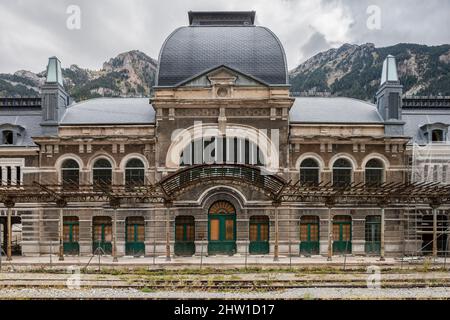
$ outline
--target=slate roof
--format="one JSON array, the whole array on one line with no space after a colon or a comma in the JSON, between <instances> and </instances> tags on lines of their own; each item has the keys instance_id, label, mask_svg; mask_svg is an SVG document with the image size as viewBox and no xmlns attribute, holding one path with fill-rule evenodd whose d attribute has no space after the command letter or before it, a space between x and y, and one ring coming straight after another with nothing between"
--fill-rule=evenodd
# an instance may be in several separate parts
<instances>
[{"instance_id":1,"label":"slate roof","mask_svg":"<svg viewBox=\"0 0 450 320\"><path fill-rule=\"evenodd\" d=\"M270 85L287 85L288 81L286 57L284 50L279 40L269 29L259 26L189 26L176 29L166 40L160 51L156 83L157 86L174 86L187 79L206 70L223 65L262 80Z\"/></svg>"},{"instance_id":2,"label":"slate roof","mask_svg":"<svg viewBox=\"0 0 450 320\"><path fill-rule=\"evenodd\" d=\"M421 133L421 127L427 124L441 123L445 125L450 125L450 109L437 110L439 109L413 109L415 110L407 109L403 109L402 114L402 119L405 123L404 128L404 132L406 136L412 137L410 143L414 142L420 144L427 144L428 142L425 138Z\"/></svg>"},{"instance_id":3,"label":"slate roof","mask_svg":"<svg viewBox=\"0 0 450 320\"><path fill-rule=\"evenodd\" d=\"M109 124L148 124L155 123L155 111L149 102L149 98L98 98L79 102L68 107L61 121L61 125L76 125Z\"/></svg>"},{"instance_id":4,"label":"slate roof","mask_svg":"<svg viewBox=\"0 0 450 320\"><path fill-rule=\"evenodd\" d=\"M19 140L17 144L13 145L7 145L7 147L31 147L38 146L33 142L32 137L36 136L40 136L42 133L40 125L42 118L40 108L36 111L24 111L10 110L6 111L4 110L0 111L0 125L7 124L17 125L23 127L24 129L23 137Z\"/></svg>"},{"instance_id":5,"label":"slate roof","mask_svg":"<svg viewBox=\"0 0 450 320\"><path fill-rule=\"evenodd\" d=\"M383 120L380 115L375 105L364 101L351 98L341 97L296 97L293 105L290 110L289 117L291 122L304 123L367 123L382 124Z\"/></svg>"}]
</instances>

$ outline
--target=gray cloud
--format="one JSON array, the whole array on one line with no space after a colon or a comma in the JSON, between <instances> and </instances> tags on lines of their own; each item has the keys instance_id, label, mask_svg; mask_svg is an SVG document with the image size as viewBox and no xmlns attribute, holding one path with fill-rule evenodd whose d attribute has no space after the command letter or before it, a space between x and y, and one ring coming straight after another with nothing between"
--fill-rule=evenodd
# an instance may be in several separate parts
<instances>
[{"instance_id":1,"label":"gray cloud","mask_svg":"<svg viewBox=\"0 0 450 320\"><path fill-rule=\"evenodd\" d=\"M329 48L330 48L330 44L326 41L325 37L322 33L318 32L314 32L309 39L301 48L301 52L302 52L304 56L312 56L320 52Z\"/></svg>"},{"instance_id":2,"label":"gray cloud","mask_svg":"<svg viewBox=\"0 0 450 320\"><path fill-rule=\"evenodd\" d=\"M0 72L13 72L19 69L28 69L36 72L44 69L48 56L58 55L64 65L77 64L82 67L99 69L104 61L122 52L134 49L138 49L157 59L162 42L176 27L187 24L187 10L255 10L257 14L257 23L271 28L278 36L285 47L290 69L319 51L338 46L346 42L357 43L373 42L378 46L386 46L401 42L414 42L432 45L446 43L450 43L450 28L448 16L450 9L450 0L400 0L396 1L382 0L249 0L245 1L239 0L149 0L58 0L1 0L0 5ZM81 7L81 30L70 30L66 28L66 9L71 3ZM370 30L366 27L367 15L366 10L369 5L378 5L381 10L381 30Z\"/></svg>"}]
</instances>

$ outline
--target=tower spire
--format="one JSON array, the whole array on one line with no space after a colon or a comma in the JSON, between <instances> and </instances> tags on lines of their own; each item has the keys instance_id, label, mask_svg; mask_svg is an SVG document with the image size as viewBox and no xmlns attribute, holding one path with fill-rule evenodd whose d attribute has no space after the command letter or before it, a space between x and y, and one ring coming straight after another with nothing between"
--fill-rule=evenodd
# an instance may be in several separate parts
<instances>
[{"instance_id":1,"label":"tower spire","mask_svg":"<svg viewBox=\"0 0 450 320\"><path fill-rule=\"evenodd\" d=\"M383 63L380 85L379 89L376 94L377 106L379 112L385 122L385 134L388 136L402 136L404 132L403 128L404 124L402 120L402 91L403 87L400 83L397 71L396 61L394 56L388 55Z\"/></svg>"}]
</instances>

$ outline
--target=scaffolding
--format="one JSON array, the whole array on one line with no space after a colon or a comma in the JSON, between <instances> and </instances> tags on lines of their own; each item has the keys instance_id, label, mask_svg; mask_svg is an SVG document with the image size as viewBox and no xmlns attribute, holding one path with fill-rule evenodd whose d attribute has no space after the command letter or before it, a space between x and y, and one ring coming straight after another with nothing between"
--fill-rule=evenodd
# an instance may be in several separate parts
<instances>
[{"instance_id":1,"label":"scaffolding","mask_svg":"<svg viewBox=\"0 0 450 320\"><path fill-rule=\"evenodd\" d=\"M405 255L414 256L429 255L436 251L438 255L447 257L450 247L449 211L435 208L425 208L409 207L405 209L404 220L405 227L404 231ZM412 148L410 168L410 178L411 182L416 184L427 183L434 183L442 186L446 186L450 185L450 144L446 142L437 142L424 145L413 144Z\"/></svg>"}]
</instances>

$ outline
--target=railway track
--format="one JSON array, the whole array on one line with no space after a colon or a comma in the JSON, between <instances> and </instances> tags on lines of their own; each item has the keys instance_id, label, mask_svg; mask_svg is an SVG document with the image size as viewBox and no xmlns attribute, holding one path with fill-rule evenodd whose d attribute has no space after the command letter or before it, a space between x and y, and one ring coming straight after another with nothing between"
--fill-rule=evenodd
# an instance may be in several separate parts
<instances>
[{"instance_id":1,"label":"railway track","mask_svg":"<svg viewBox=\"0 0 450 320\"><path fill-rule=\"evenodd\" d=\"M83 275L77 284L82 288L87 288L91 289L100 288L110 288L124 289L131 288L143 290L161 291L168 290L197 290L220 291L225 290L268 291L302 288L367 288L368 284L366 279L359 278L335 279L322 279L318 278L304 279L292 279L284 280L274 279L266 280L262 279L252 280L235 280L229 279L225 280L209 279L124 279L115 278L95 279L83 279ZM40 277L0 278L0 288L67 288L68 282L68 276L59 276L58 278L50 277ZM417 288L450 287L450 277L446 278L433 278L415 277L403 278L380 279L381 288Z\"/></svg>"}]
</instances>

